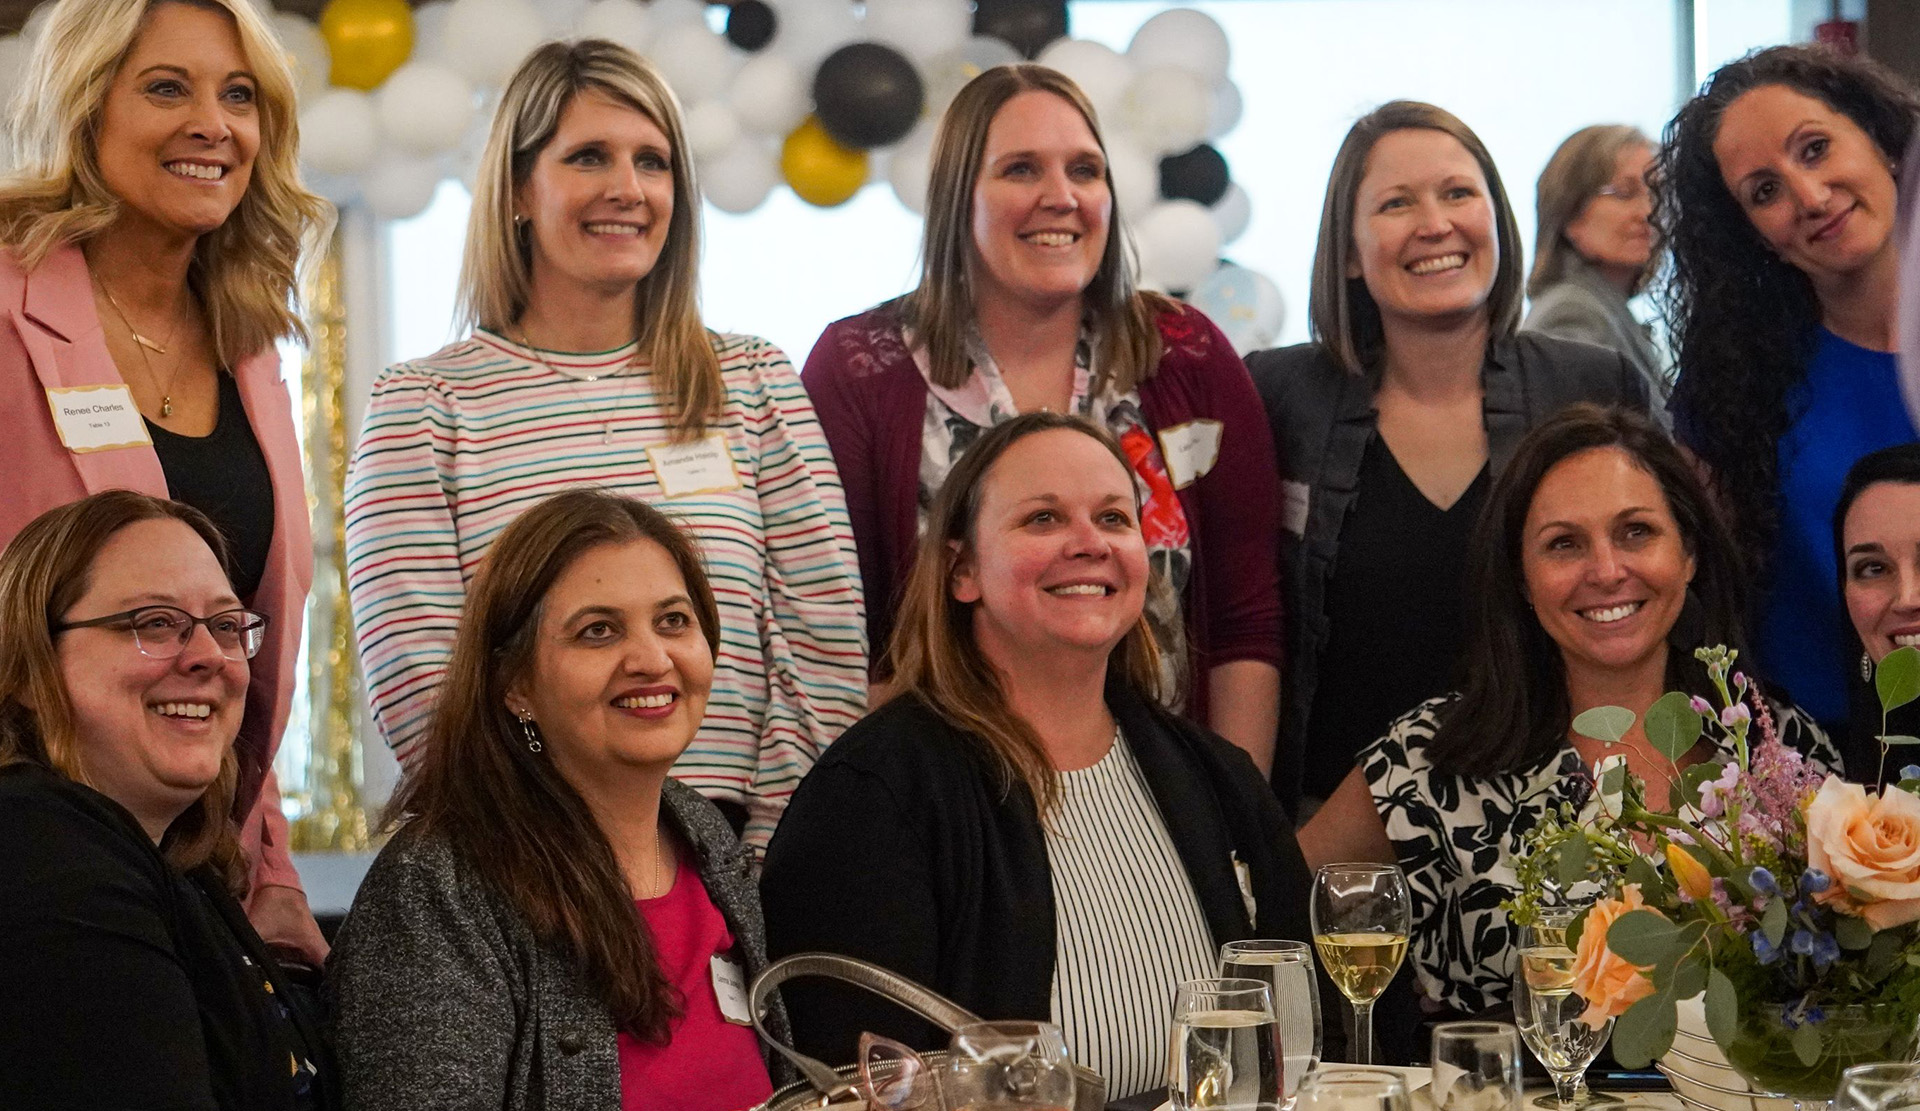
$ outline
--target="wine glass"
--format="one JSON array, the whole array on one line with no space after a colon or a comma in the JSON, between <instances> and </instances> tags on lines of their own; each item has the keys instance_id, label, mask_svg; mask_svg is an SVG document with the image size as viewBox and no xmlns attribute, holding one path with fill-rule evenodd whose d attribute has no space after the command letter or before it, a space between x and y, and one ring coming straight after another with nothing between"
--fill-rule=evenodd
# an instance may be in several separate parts
<instances>
[{"instance_id":1,"label":"wine glass","mask_svg":"<svg viewBox=\"0 0 1920 1111\"><path fill-rule=\"evenodd\" d=\"M1433 1028L1431 1096L1437 1111L1519 1111L1523 1089L1520 1033L1511 1024L1491 1022L1451 1022Z\"/></svg>"},{"instance_id":2,"label":"wine glass","mask_svg":"<svg viewBox=\"0 0 1920 1111\"><path fill-rule=\"evenodd\" d=\"M1847 1069L1837 1087L1833 1102L1833 1111L1910 1111L1920 1107L1920 1064L1887 1062L1854 1066Z\"/></svg>"},{"instance_id":3,"label":"wine glass","mask_svg":"<svg viewBox=\"0 0 1920 1111\"><path fill-rule=\"evenodd\" d=\"M1405 1083L1400 1075L1382 1070L1334 1067L1317 1069L1301 1081L1295 1111L1409 1111L1410 1101Z\"/></svg>"},{"instance_id":4,"label":"wine glass","mask_svg":"<svg viewBox=\"0 0 1920 1111\"><path fill-rule=\"evenodd\" d=\"M1566 930L1584 908L1576 906L1540 907L1534 924L1520 928L1518 959L1513 980L1513 1004L1516 1021L1525 1043L1553 1079L1555 1093L1535 1100L1534 1106L1569 1111L1597 1102L1618 1102L1610 1098L1589 1093L1584 1078L1587 1067L1606 1043L1613 1023L1609 1017L1597 1030L1581 1020L1588 1002L1573 990L1574 953L1566 943Z\"/></svg>"},{"instance_id":5,"label":"wine glass","mask_svg":"<svg viewBox=\"0 0 1920 1111\"><path fill-rule=\"evenodd\" d=\"M1281 1072L1271 988L1265 980L1239 978L1197 979L1182 983L1177 991L1172 1029L1169 1086L1171 1104L1178 1110L1280 1111Z\"/></svg>"},{"instance_id":6,"label":"wine glass","mask_svg":"<svg viewBox=\"0 0 1920 1111\"><path fill-rule=\"evenodd\" d=\"M1220 975L1265 980L1270 984L1283 1062L1283 1111L1292 1111L1302 1077L1318 1065L1323 1048L1319 994L1311 946L1303 942L1287 940L1248 940L1228 943L1222 947Z\"/></svg>"},{"instance_id":7,"label":"wine glass","mask_svg":"<svg viewBox=\"0 0 1920 1111\"><path fill-rule=\"evenodd\" d=\"M1033 1109L1037 1111L1073 1111L1077 1085L1061 1031L1051 1023L1003 1021L974 1023L960 1027L951 1038L949 1057L942 1083L946 1106L956 1111L999 1111L1003 1109Z\"/></svg>"},{"instance_id":8,"label":"wine glass","mask_svg":"<svg viewBox=\"0 0 1920 1111\"><path fill-rule=\"evenodd\" d=\"M1357 1064L1372 1064L1372 1005L1397 972L1406 952L1411 923L1410 902L1404 874L1397 865L1368 863L1338 863L1323 865L1317 870L1310 909L1315 946L1330 978L1352 1005L1353 1021L1352 1053Z\"/></svg>"}]
</instances>

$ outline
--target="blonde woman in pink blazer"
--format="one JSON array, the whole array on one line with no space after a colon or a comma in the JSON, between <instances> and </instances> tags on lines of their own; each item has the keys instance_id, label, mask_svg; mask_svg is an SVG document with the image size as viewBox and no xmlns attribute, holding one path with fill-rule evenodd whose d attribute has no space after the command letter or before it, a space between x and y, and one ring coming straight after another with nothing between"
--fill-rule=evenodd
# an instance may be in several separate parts
<instances>
[{"instance_id":1,"label":"blonde woman in pink blazer","mask_svg":"<svg viewBox=\"0 0 1920 1111\"><path fill-rule=\"evenodd\" d=\"M288 718L312 556L300 454L274 341L301 332L292 304L298 252L329 211L297 181L294 92L284 56L258 15L243 0L60 0L34 52L12 126L16 171L0 183L0 525L0 546L45 510L104 489L125 488L194 504L220 526L235 554L235 581L243 600L270 619L266 643L253 662L247 712L237 741L243 778L235 809L251 866L247 909L263 939L318 964L327 952L291 862L272 760Z\"/></svg>"}]
</instances>

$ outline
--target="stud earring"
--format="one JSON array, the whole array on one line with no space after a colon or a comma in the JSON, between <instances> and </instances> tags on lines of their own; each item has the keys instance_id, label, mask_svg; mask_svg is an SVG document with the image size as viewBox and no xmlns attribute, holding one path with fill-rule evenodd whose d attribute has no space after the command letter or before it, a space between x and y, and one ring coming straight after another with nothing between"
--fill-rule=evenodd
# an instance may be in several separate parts
<instances>
[{"instance_id":1,"label":"stud earring","mask_svg":"<svg viewBox=\"0 0 1920 1111\"><path fill-rule=\"evenodd\" d=\"M526 746L530 753L538 754L543 751L543 745L535 733L533 720L530 714L522 712L518 715L521 727L526 740Z\"/></svg>"},{"instance_id":2,"label":"stud earring","mask_svg":"<svg viewBox=\"0 0 1920 1111\"><path fill-rule=\"evenodd\" d=\"M1860 667L1861 677L1864 682L1871 682L1873 677L1873 662L1869 653L1863 651Z\"/></svg>"}]
</instances>

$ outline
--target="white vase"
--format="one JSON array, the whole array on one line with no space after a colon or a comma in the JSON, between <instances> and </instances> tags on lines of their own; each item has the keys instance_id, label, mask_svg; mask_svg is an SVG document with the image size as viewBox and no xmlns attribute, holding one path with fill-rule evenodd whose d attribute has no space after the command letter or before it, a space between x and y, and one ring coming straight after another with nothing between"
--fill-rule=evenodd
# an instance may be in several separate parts
<instances>
[{"instance_id":1,"label":"white vase","mask_svg":"<svg viewBox=\"0 0 1920 1111\"><path fill-rule=\"evenodd\" d=\"M1796 1111L1796 1100L1757 1095L1747 1080L1731 1066L1711 1036L1705 1019L1703 997L1696 996L1677 1004L1678 1026L1672 1049L1657 1062L1657 1067L1669 1078L1677 1094L1687 1106L1704 1111Z\"/></svg>"}]
</instances>

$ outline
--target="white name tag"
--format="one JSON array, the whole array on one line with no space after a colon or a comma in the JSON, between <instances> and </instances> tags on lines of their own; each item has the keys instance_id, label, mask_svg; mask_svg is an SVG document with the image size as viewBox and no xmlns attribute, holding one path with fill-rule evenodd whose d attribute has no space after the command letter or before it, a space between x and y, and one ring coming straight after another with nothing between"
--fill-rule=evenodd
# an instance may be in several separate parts
<instances>
[{"instance_id":1,"label":"white name tag","mask_svg":"<svg viewBox=\"0 0 1920 1111\"><path fill-rule=\"evenodd\" d=\"M723 954L715 954L711 960L713 986L721 1014L729 1023L752 1026L750 999L744 970L737 961Z\"/></svg>"},{"instance_id":2,"label":"white name tag","mask_svg":"<svg viewBox=\"0 0 1920 1111\"><path fill-rule=\"evenodd\" d=\"M647 449L648 456L663 493L670 498L738 489L741 484L724 435L713 431L699 441Z\"/></svg>"},{"instance_id":3,"label":"white name tag","mask_svg":"<svg viewBox=\"0 0 1920 1111\"><path fill-rule=\"evenodd\" d=\"M1310 489L1307 484L1283 479L1282 486L1283 499L1282 522L1284 529L1298 537L1303 537L1309 517L1310 503Z\"/></svg>"},{"instance_id":4,"label":"white name tag","mask_svg":"<svg viewBox=\"0 0 1920 1111\"><path fill-rule=\"evenodd\" d=\"M46 389L46 393L60 439L70 452L80 453L150 445L151 439L127 386L96 386Z\"/></svg>"},{"instance_id":5,"label":"white name tag","mask_svg":"<svg viewBox=\"0 0 1920 1111\"><path fill-rule=\"evenodd\" d=\"M1208 419L1198 419L1160 431L1159 438L1163 454L1174 489L1183 489L1210 472L1217 460L1223 431L1222 422Z\"/></svg>"}]
</instances>

